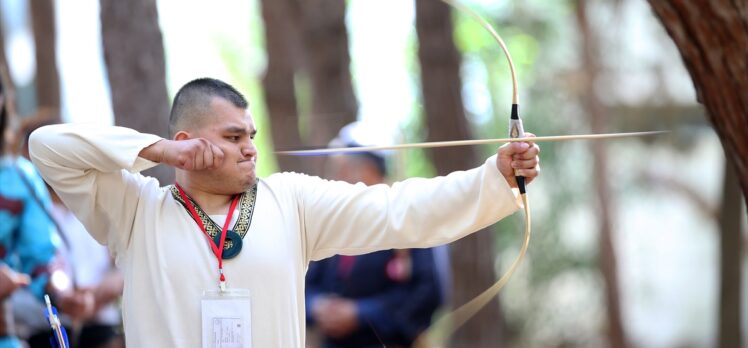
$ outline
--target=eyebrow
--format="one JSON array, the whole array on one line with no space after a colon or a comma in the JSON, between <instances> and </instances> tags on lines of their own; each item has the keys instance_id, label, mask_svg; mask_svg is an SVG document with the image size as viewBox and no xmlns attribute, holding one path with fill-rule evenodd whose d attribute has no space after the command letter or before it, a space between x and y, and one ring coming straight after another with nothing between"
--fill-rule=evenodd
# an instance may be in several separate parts
<instances>
[{"instance_id":1,"label":"eyebrow","mask_svg":"<svg viewBox=\"0 0 748 348\"><path fill-rule=\"evenodd\" d=\"M224 132L233 133L235 133L248 134L252 136L256 135L257 131L257 129L252 129L251 131L247 131L247 128L234 126L231 126L224 129Z\"/></svg>"}]
</instances>

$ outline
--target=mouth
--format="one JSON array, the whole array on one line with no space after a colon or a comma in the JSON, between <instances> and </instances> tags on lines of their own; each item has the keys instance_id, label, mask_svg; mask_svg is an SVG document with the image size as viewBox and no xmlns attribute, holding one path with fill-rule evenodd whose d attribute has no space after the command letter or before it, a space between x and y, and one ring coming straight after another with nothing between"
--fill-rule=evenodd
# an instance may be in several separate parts
<instances>
[{"instance_id":1,"label":"mouth","mask_svg":"<svg viewBox=\"0 0 748 348\"><path fill-rule=\"evenodd\" d=\"M248 165L254 167L255 165L255 161L251 159L247 159L245 160L241 160L237 162L237 165L246 166Z\"/></svg>"}]
</instances>

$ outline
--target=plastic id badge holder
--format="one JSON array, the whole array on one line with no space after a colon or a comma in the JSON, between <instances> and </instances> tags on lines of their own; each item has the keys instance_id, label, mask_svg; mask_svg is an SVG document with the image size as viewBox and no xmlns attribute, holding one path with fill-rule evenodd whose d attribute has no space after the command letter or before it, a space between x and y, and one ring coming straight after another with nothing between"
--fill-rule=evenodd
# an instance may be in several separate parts
<instances>
[{"instance_id":1,"label":"plastic id badge holder","mask_svg":"<svg viewBox=\"0 0 748 348\"><path fill-rule=\"evenodd\" d=\"M217 289L204 291L201 302L202 332L202 348L251 348L251 313L249 289L227 289L223 291Z\"/></svg>"}]
</instances>

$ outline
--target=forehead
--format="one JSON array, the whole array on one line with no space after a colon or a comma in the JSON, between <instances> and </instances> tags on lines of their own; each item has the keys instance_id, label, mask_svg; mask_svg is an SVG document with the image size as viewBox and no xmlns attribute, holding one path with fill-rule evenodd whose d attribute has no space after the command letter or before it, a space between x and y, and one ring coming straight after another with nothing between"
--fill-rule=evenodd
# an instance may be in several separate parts
<instances>
[{"instance_id":1,"label":"forehead","mask_svg":"<svg viewBox=\"0 0 748 348\"><path fill-rule=\"evenodd\" d=\"M213 129L220 130L228 128L243 128L249 131L255 130L255 125L253 119L249 110L234 105L226 99L215 97L211 100L209 111L211 115L211 122L209 122L208 127Z\"/></svg>"}]
</instances>

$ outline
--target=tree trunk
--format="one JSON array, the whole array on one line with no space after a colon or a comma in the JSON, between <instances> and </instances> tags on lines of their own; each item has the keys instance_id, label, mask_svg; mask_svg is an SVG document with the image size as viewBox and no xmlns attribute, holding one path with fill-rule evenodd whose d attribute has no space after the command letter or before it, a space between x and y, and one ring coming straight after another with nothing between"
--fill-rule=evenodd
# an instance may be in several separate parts
<instances>
[{"instance_id":1,"label":"tree trunk","mask_svg":"<svg viewBox=\"0 0 748 348\"><path fill-rule=\"evenodd\" d=\"M704 105L707 116L721 140L727 159L735 173L743 194L743 199L748 203L748 141L748 93L748 66L745 61L748 51L748 2L720 0L649 0L650 5L679 50L694 83L698 101ZM720 322L718 342L719 347L741 346L740 285L740 231L728 228L728 221L734 219L732 211L725 211L720 220L722 237L721 272ZM723 209L734 209L738 204L732 204L731 208L723 205ZM726 170L727 175L732 171Z\"/></svg>"},{"instance_id":2,"label":"tree trunk","mask_svg":"<svg viewBox=\"0 0 748 348\"><path fill-rule=\"evenodd\" d=\"M36 83L37 107L40 109L46 109L59 120L60 105L60 85L58 69L57 67L55 13L53 0L34 0L29 2L32 17L35 46L36 66Z\"/></svg>"},{"instance_id":3,"label":"tree trunk","mask_svg":"<svg viewBox=\"0 0 748 348\"><path fill-rule=\"evenodd\" d=\"M732 165L727 159L724 169L724 177L721 210L719 216L720 238L720 288L718 342L717 347L740 347L742 343L741 332L741 279L742 249L743 239L741 219L741 204L737 178Z\"/></svg>"},{"instance_id":4,"label":"tree trunk","mask_svg":"<svg viewBox=\"0 0 748 348\"><path fill-rule=\"evenodd\" d=\"M470 133L461 97L460 58L453 41L453 28L450 8L441 2L430 0L416 0L416 27L419 43L419 50L418 54L421 67L421 80L426 119L428 127L428 141L463 139L470 139ZM490 286L495 280L494 262L495 256L493 235L486 229L471 235L452 244L450 254L453 278L452 305L458 306L468 301ZM494 347L501 346L503 341L503 322L498 299L494 299L485 307L464 327L458 330L452 338L451 345L455 347ZM430 153L439 175L444 175L453 171L467 169L476 165L477 157L472 147L437 148Z\"/></svg>"},{"instance_id":5,"label":"tree trunk","mask_svg":"<svg viewBox=\"0 0 748 348\"><path fill-rule=\"evenodd\" d=\"M649 3L678 48L694 83L698 101L704 105L709 119L721 140L726 153L734 165L743 194L744 199L748 202L748 141L748 96L745 92L748 88L748 66L745 62L745 58L748 54L748 2L742 1L714 0L650 0Z\"/></svg>"},{"instance_id":6,"label":"tree trunk","mask_svg":"<svg viewBox=\"0 0 748 348\"><path fill-rule=\"evenodd\" d=\"M155 0L133 0L127 1L101 0L101 22L104 53L111 88L112 102L116 124L147 133L168 137L169 100L166 87L164 53ZM161 165L145 173L158 178L162 185L173 183L174 178L173 168Z\"/></svg>"},{"instance_id":7,"label":"tree trunk","mask_svg":"<svg viewBox=\"0 0 748 348\"><path fill-rule=\"evenodd\" d=\"M8 130L8 128L12 123L10 118L13 117L15 109L13 104L15 91L10 74L5 51L4 31L3 30L2 16L0 16L0 82L2 85L2 95L4 106L6 110L6 117L0 117L0 157L8 154L8 149L10 149L10 143L6 136L11 134Z\"/></svg>"},{"instance_id":8,"label":"tree trunk","mask_svg":"<svg viewBox=\"0 0 748 348\"><path fill-rule=\"evenodd\" d=\"M613 243L613 213L611 191L606 178L608 169L606 147L604 143L594 143L592 147L594 163L593 167L595 182L595 188L599 210L599 266L604 280L606 297L608 346L612 348L627 347L625 330L622 322L616 252ZM587 9L587 1L579 0L576 13L581 37L582 66L584 70L584 86L580 96L584 110L589 115L592 133L605 133L607 126L607 117L605 108L597 96L593 82L599 77L600 70L598 40L588 20Z\"/></svg>"},{"instance_id":9,"label":"tree trunk","mask_svg":"<svg viewBox=\"0 0 748 348\"><path fill-rule=\"evenodd\" d=\"M7 60L5 42L4 25L2 16L0 16L0 73L2 73L1 77L5 77L10 78ZM2 80L4 89L5 89L6 80Z\"/></svg>"},{"instance_id":10,"label":"tree trunk","mask_svg":"<svg viewBox=\"0 0 748 348\"><path fill-rule=\"evenodd\" d=\"M266 105L275 149L280 150L294 148L300 148L302 144L299 129L299 113L296 101L294 79L299 66L302 52L299 39L300 13L298 3L291 0L262 0L261 4L264 23L267 58L267 69L262 80ZM305 172L303 158L295 156L277 156L278 165L281 171Z\"/></svg>"},{"instance_id":11,"label":"tree trunk","mask_svg":"<svg viewBox=\"0 0 748 348\"><path fill-rule=\"evenodd\" d=\"M2 82L5 107L7 111L9 118L15 116L15 90L8 64L5 47L4 33L3 29L2 16L0 16L0 81ZM4 150L6 145L9 145L4 143L6 139L4 134L0 134L0 155L2 155L2 150ZM11 120L5 120L7 126Z\"/></svg>"},{"instance_id":12,"label":"tree trunk","mask_svg":"<svg viewBox=\"0 0 748 348\"><path fill-rule=\"evenodd\" d=\"M307 142L315 146L325 146L338 132L345 125L357 119L358 105L353 88L350 70L350 61L347 30L345 23L345 0L299 0L299 5L302 11L302 25L305 65L311 84L311 112L308 125L309 130ZM313 174L321 173L321 161L312 160Z\"/></svg>"}]
</instances>

